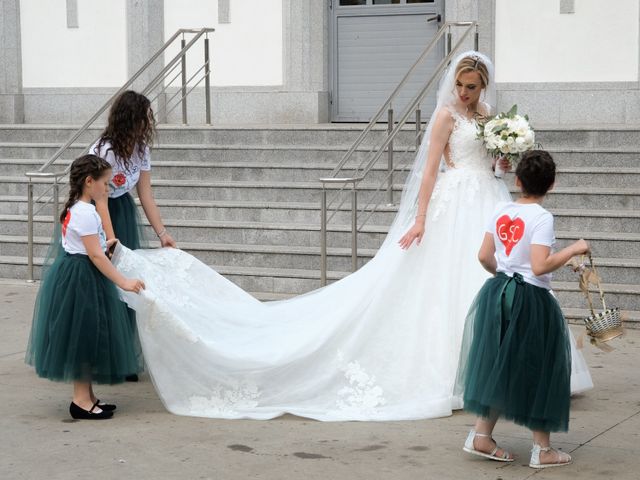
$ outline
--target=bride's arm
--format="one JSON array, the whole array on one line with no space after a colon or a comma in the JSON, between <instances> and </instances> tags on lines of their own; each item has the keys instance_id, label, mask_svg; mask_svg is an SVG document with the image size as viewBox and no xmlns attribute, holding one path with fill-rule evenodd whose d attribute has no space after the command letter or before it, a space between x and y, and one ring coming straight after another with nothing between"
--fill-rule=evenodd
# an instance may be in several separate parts
<instances>
[{"instance_id":1,"label":"bride's arm","mask_svg":"<svg viewBox=\"0 0 640 480\"><path fill-rule=\"evenodd\" d=\"M450 113L445 109L441 109L438 113L431 131L429 150L427 156L427 162L424 170L418 197L418 210L414 225L399 241L400 246L404 249L409 248L416 239L419 246L424 234L427 209L435 184L440 162L454 125L454 121Z\"/></svg>"}]
</instances>

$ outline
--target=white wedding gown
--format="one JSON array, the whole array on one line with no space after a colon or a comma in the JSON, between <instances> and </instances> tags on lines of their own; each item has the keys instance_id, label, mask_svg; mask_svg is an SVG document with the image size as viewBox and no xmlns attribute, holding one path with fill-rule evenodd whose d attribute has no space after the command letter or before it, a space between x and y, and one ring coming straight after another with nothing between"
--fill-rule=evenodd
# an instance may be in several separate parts
<instances>
[{"instance_id":1,"label":"white wedding gown","mask_svg":"<svg viewBox=\"0 0 640 480\"><path fill-rule=\"evenodd\" d=\"M288 300L262 303L187 253L174 249L132 251L119 246L112 261L125 276L143 278L147 289L140 295L122 292L127 303L136 310L141 344L150 376L166 408L174 414L208 417L269 419L285 413L326 421L351 420L404 420L445 416L461 406L460 399L452 396L466 313L471 301L488 276L477 260L477 252L485 232L486 221L498 201L511 199L504 182L493 177L490 158L476 136L476 123L455 115L455 126L449 141L451 159L455 166L439 174L429 206L425 234L421 244L402 251L397 242L414 220L417 192L403 205L379 253L360 270L324 288ZM589 379L579 378L578 391L590 388L590 376L580 354L574 363Z\"/></svg>"}]
</instances>

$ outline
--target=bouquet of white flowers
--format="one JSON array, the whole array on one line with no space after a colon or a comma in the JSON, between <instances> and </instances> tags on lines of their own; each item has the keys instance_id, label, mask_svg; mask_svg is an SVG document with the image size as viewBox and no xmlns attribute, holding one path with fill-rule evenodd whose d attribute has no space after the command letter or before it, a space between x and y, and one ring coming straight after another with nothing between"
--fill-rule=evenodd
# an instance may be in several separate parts
<instances>
[{"instance_id":1,"label":"bouquet of white flowers","mask_svg":"<svg viewBox=\"0 0 640 480\"><path fill-rule=\"evenodd\" d=\"M509 111L501 113L493 117L488 118L487 121L478 123L478 138L482 140L490 155L497 159L503 157L507 159L513 164L518 161L522 153L533 148L535 143L535 134L529 123L527 115L522 116L517 113L517 105L514 105ZM496 164L495 171L495 175L499 178L503 176L504 172L500 169L498 164Z\"/></svg>"}]
</instances>

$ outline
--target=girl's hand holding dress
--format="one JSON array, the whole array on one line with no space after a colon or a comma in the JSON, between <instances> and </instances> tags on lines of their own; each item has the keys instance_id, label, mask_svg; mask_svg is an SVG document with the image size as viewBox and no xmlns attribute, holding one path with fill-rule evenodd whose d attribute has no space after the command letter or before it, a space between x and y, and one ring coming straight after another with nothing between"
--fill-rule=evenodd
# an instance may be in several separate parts
<instances>
[{"instance_id":1,"label":"girl's hand holding dress","mask_svg":"<svg viewBox=\"0 0 640 480\"><path fill-rule=\"evenodd\" d=\"M170 234L165 232L159 239L162 247L177 248L175 240L172 238Z\"/></svg>"},{"instance_id":2,"label":"girl's hand holding dress","mask_svg":"<svg viewBox=\"0 0 640 480\"><path fill-rule=\"evenodd\" d=\"M118 286L123 290L133 292L139 294L141 290L145 290L145 285L143 281L139 279L131 278L125 278L123 282Z\"/></svg>"}]
</instances>

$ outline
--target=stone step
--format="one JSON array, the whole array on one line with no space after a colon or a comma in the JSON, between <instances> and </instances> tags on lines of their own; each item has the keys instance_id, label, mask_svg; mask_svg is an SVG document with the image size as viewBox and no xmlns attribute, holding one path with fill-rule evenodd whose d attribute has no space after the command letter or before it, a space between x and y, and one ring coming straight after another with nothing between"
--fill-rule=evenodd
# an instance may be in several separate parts
<instances>
[{"instance_id":1,"label":"stone step","mask_svg":"<svg viewBox=\"0 0 640 480\"><path fill-rule=\"evenodd\" d=\"M158 179L198 180L203 181L295 181L310 182L329 176L334 168L325 162L296 161L292 162L276 162L269 164L253 161L231 162L172 160L153 161L154 177ZM558 169L556 187L608 187L614 185L618 187L640 187L640 168L616 167L567 167ZM0 171L3 175L18 177L29 171L37 170L42 163L34 159L0 159ZM367 182L379 184L387 178L387 159L381 157L367 177ZM394 173L394 182L404 182L409 168L405 166ZM349 163L340 176L353 176L358 165ZM513 184L513 174L508 174L505 181ZM61 167L66 167L71 161L58 162Z\"/></svg>"},{"instance_id":2,"label":"stone step","mask_svg":"<svg viewBox=\"0 0 640 480\"><path fill-rule=\"evenodd\" d=\"M226 221L235 220L272 223L286 222L312 224L320 222L320 203L304 202L224 201L156 199L164 219L181 220L205 220ZM630 210L550 209L555 217L555 226L558 230L573 231L606 231L631 233L640 231L640 211ZM27 215L26 197L2 195L0 199L0 215ZM367 223L378 225L390 225L397 212L397 206L389 206L382 203ZM350 224L350 206L346 204L341 206L331 223ZM47 204L41 211L40 216L46 217L51 209Z\"/></svg>"},{"instance_id":3,"label":"stone step","mask_svg":"<svg viewBox=\"0 0 640 480\"><path fill-rule=\"evenodd\" d=\"M640 258L611 258L595 257L594 260L598 274L604 282L619 284L625 284L636 285L640 284ZM553 280L560 282L576 283L579 280L577 275L569 266L555 271L553 274Z\"/></svg>"},{"instance_id":4,"label":"stone step","mask_svg":"<svg viewBox=\"0 0 640 480\"><path fill-rule=\"evenodd\" d=\"M608 308L618 307L622 310L631 310L636 311L640 310L640 285L608 283L603 283L602 287L605 294L605 302ZM587 308L587 300L579 289L578 282L553 282L553 289L561 306L568 308ZM596 311L602 310L602 305L599 300L599 295L596 291L592 293L592 300Z\"/></svg>"},{"instance_id":5,"label":"stone step","mask_svg":"<svg viewBox=\"0 0 640 480\"><path fill-rule=\"evenodd\" d=\"M211 181L299 181L305 182L316 181L320 178L329 176L334 168L326 163L310 162L279 162L268 165L264 163L248 161L242 162L182 161L153 161L153 177L157 179L169 179ZM0 159L0 171L4 175L15 177L23 176L25 172L37 170L42 165L39 161L31 159ZM372 168L367 177L368 182L379 184L387 178L387 158L381 160ZM343 169L341 176L352 177L363 170L359 166L350 163L347 168ZM404 182L409 170L406 166L396 169L393 175L396 182ZM59 162L60 169L66 168L70 161ZM640 169L637 181L640 185Z\"/></svg>"},{"instance_id":6,"label":"stone step","mask_svg":"<svg viewBox=\"0 0 640 480\"><path fill-rule=\"evenodd\" d=\"M335 124L289 125L228 125L202 126L158 125L157 136L160 143L176 142L193 143L244 143L251 142L255 144L286 143L312 143L318 141L329 143L344 142L350 145L366 126L362 124L335 123ZM640 144L640 131L638 127L621 125L581 126L564 125L560 127L551 125L534 125L536 132L536 140L548 149L567 146L602 147L617 148L621 146ZM31 141L64 143L78 130L79 125L26 124L22 125L0 125L0 142L26 142ZM89 142L99 136L103 128L102 124L98 123L81 136L80 141ZM379 124L370 135L377 139L381 137L386 129L386 124ZM414 126L409 123L400 134L409 138L414 136Z\"/></svg>"},{"instance_id":7,"label":"stone step","mask_svg":"<svg viewBox=\"0 0 640 480\"><path fill-rule=\"evenodd\" d=\"M320 249L316 246L289 246L285 245L235 244L180 242L179 247L207 264L241 266L251 266L271 268L282 268L320 270ZM15 257L26 256L27 250L27 236L9 235L0 235L0 256ZM351 250L347 248L328 248L328 263L333 268L339 271L351 271ZM44 257L50 245L51 237L34 237L34 257ZM360 249L358 253L359 257L359 266L363 265L375 255L376 249ZM153 248L159 247L159 242L153 240L149 246Z\"/></svg>"},{"instance_id":8,"label":"stone step","mask_svg":"<svg viewBox=\"0 0 640 480\"><path fill-rule=\"evenodd\" d=\"M212 241L225 244L284 245L306 246L310 247L319 246L319 224L246 222L241 221L187 220L164 219L164 223L171 232L176 241L204 243ZM595 255L610 258L640 258L640 233L556 231L559 249L569 242L585 237L590 243ZM358 234L359 248L379 248L388 230L388 225L365 225ZM0 231L5 235L27 235L27 219L25 215L0 215ZM351 229L350 225L330 224L328 228L328 247L349 248L351 244ZM51 216L36 216L34 224L34 235L46 237L51 235L53 230L53 221ZM153 238L153 233L149 230L149 238Z\"/></svg>"},{"instance_id":9,"label":"stone step","mask_svg":"<svg viewBox=\"0 0 640 480\"><path fill-rule=\"evenodd\" d=\"M171 143L194 144L266 145L275 144L311 144L315 143L344 145L348 148L356 139L365 127L363 124L325 124L323 125L297 125L201 126L160 125L157 129L156 145ZM21 125L0 125L0 142L38 142L62 145L78 130L79 126ZM415 144L415 131L413 125L409 125L398 134L398 141L402 144ZM87 144L92 142L102 133L102 128L91 128L80 137L77 142ZM387 125L378 125L366 138L374 142L381 142Z\"/></svg>"},{"instance_id":10,"label":"stone step","mask_svg":"<svg viewBox=\"0 0 640 480\"><path fill-rule=\"evenodd\" d=\"M574 324L584 325L584 318L590 317L591 313L587 308L563 308L562 309L566 319L571 323ZM640 311L632 310L625 310L620 313L622 313L623 325L625 328L638 329L640 328ZM262 299L267 300L266 296L264 294ZM587 337L585 343L589 342ZM612 346L616 346L613 343Z\"/></svg>"},{"instance_id":11,"label":"stone step","mask_svg":"<svg viewBox=\"0 0 640 480\"><path fill-rule=\"evenodd\" d=\"M154 147L152 153L153 161L160 160L174 161L178 159L191 161L244 162L248 160L269 163L287 161L316 161L335 166L343 157L350 147L349 143L344 144L311 142L296 144L269 144L261 145L216 143L192 144L159 144ZM615 167L636 168L640 167L640 148L595 148L573 147L571 148L549 148L557 164L562 167ZM61 144L53 143L37 143L1 142L0 147L0 158L14 158L37 159L43 163L57 151ZM396 143L395 164L412 164L414 160L415 150L411 144L399 147ZM74 159L88 147L89 143L80 143L73 146L63 155L63 159ZM353 158L357 162L370 159L372 150L370 146L362 146L355 151Z\"/></svg>"},{"instance_id":12,"label":"stone step","mask_svg":"<svg viewBox=\"0 0 640 480\"><path fill-rule=\"evenodd\" d=\"M640 144L640 129L638 126L610 125L602 125L602 128L595 128L592 126L577 126L563 125L561 129L556 126L548 126L534 125L536 136L536 141L540 143L542 147L546 149L575 146L601 148L618 148L627 146L634 147Z\"/></svg>"},{"instance_id":13,"label":"stone step","mask_svg":"<svg viewBox=\"0 0 640 480\"><path fill-rule=\"evenodd\" d=\"M156 199L164 218L203 220L239 220L272 222L287 221L308 223L319 222L320 204L313 202L285 202L245 201L241 200L231 201ZM556 218L556 228L563 230L640 232L640 212L633 210L606 210L549 208ZM27 214L26 196L0 195L0 214ZM390 224L397 211L397 205L382 204L377 206L370 223L381 224ZM341 224L350 223L350 205L344 204L331 222ZM44 206L45 211L50 210L50 206ZM137 199L136 204L141 205Z\"/></svg>"},{"instance_id":14,"label":"stone step","mask_svg":"<svg viewBox=\"0 0 640 480\"><path fill-rule=\"evenodd\" d=\"M254 266L276 268L286 268L320 270L319 246L299 246L259 244L229 244L206 242L201 243L181 241L179 247L208 264L238 266ZM599 274L604 281L610 281L620 284L637 284L640 280L640 258L602 258L596 257L595 261ZM27 238L23 235L0 235L0 256L27 256ZM332 270L347 272L351 270L351 249L346 247L339 248L332 247L328 248L328 264ZM34 240L34 257L44 257L51 241L51 236L36 236ZM577 276L569 267L554 272L554 279L559 281L576 282ZM359 248L358 253L360 267L376 255L377 249ZM152 241L149 246L154 247L159 246L158 242Z\"/></svg>"},{"instance_id":15,"label":"stone step","mask_svg":"<svg viewBox=\"0 0 640 480\"><path fill-rule=\"evenodd\" d=\"M248 159L268 163L283 161L295 161L310 160L323 161L332 166L338 163L349 149L349 145L332 145L326 146L317 144L291 145L237 145L215 144L193 144L189 145L175 144L155 145L152 151L152 162L156 160L172 160L205 161L212 159L223 162L242 162ZM48 143L0 143L0 158L14 158L37 159L43 163L57 152L60 145ZM71 160L86 152L89 144L75 144L66 151L62 159ZM354 160L358 162L370 158L371 148L363 147L355 151ZM414 154L407 154L411 159Z\"/></svg>"},{"instance_id":16,"label":"stone step","mask_svg":"<svg viewBox=\"0 0 640 480\"><path fill-rule=\"evenodd\" d=\"M153 179L154 196L158 199L196 200L204 198L211 200L238 201L295 202L319 202L321 191L319 182L291 182L209 181ZM557 187L552 190L545 201L545 208L595 209L640 209L640 188L567 187ZM27 177L2 177L0 179L0 190L5 195L26 195ZM361 184L358 199L360 205L366 204L372 199L377 203L386 203L385 193L375 184ZM51 185L47 182L36 181L38 193ZM402 184L395 184L393 188L398 200L402 189ZM340 190L338 186L330 186L329 190ZM511 187L512 193L517 193L516 187Z\"/></svg>"}]
</instances>

